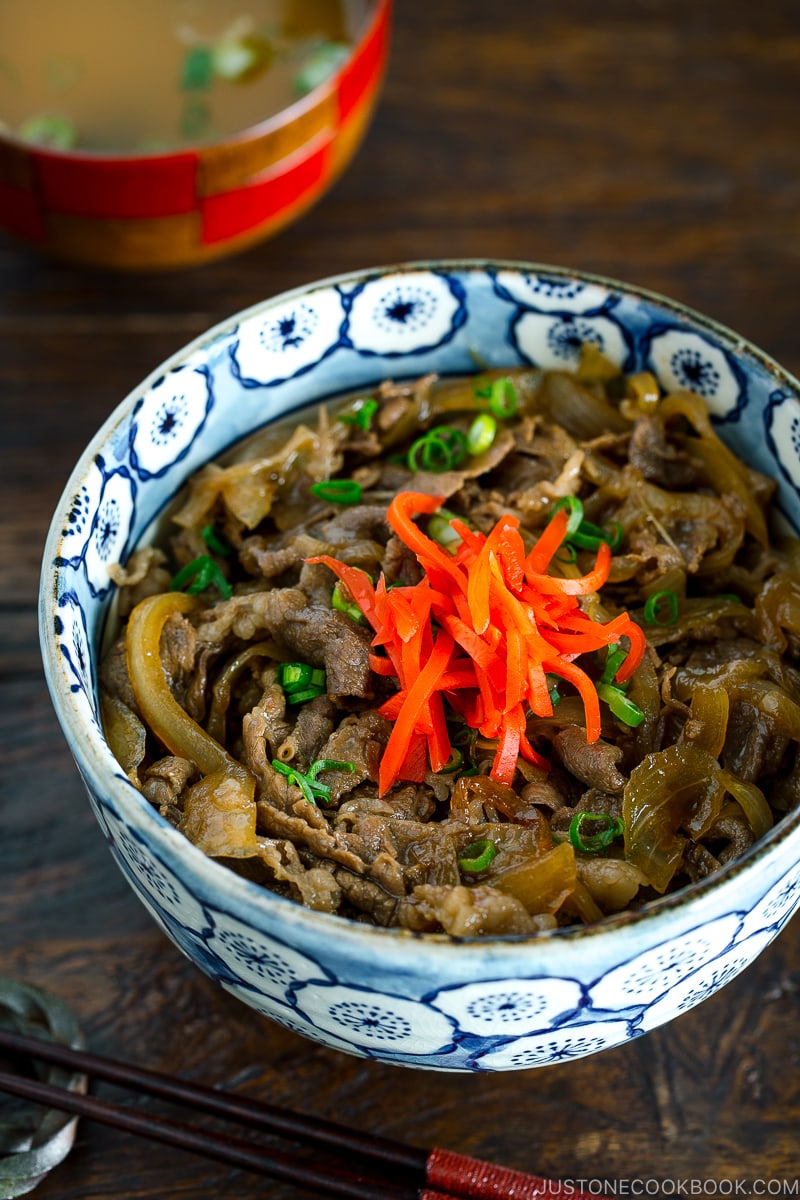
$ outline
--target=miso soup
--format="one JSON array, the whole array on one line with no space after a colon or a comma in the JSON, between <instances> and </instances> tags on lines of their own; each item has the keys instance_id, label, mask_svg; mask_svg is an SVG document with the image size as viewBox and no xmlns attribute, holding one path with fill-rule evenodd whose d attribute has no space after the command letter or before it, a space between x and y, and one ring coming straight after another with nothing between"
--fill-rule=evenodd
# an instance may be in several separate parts
<instances>
[{"instance_id":1,"label":"miso soup","mask_svg":"<svg viewBox=\"0 0 800 1200\"><path fill-rule=\"evenodd\" d=\"M207 142L240 131L270 117L324 81L347 59L373 5L369 0L197 0L45 0L5 0L0 6L0 127L23 139L59 148L102 152L159 151Z\"/></svg>"}]
</instances>

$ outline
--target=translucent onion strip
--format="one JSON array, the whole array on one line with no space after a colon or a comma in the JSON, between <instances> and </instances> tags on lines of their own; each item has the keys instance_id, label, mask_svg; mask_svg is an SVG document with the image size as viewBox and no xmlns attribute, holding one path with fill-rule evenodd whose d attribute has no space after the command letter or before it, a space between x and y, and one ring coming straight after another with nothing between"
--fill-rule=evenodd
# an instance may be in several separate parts
<instances>
[{"instance_id":1,"label":"translucent onion strip","mask_svg":"<svg viewBox=\"0 0 800 1200\"><path fill-rule=\"evenodd\" d=\"M173 592L150 596L139 602L131 612L126 637L128 671L138 708L145 722L170 752L194 762L204 776L220 771L243 780L250 778L250 774L242 764L233 759L221 745L201 728L185 711L172 694L161 662L160 649L161 634L169 617L176 613L186 614L194 610L199 602L185 593Z\"/></svg>"}]
</instances>

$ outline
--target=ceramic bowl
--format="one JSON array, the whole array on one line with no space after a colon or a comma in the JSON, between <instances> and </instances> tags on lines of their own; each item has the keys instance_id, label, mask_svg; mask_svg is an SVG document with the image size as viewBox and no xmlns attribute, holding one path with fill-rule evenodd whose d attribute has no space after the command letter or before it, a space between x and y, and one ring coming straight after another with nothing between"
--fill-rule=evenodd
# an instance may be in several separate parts
<instances>
[{"instance_id":1,"label":"ceramic bowl","mask_svg":"<svg viewBox=\"0 0 800 1200\"><path fill-rule=\"evenodd\" d=\"M276 116L217 143L165 153L117 155L57 151L26 143L6 132L0 132L0 227L48 253L79 263L122 269L173 268L201 263L242 249L277 232L299 216L327 190L352 159L368 127L387 62L392 0L378 0L347 61L323 84Z\"/></svg>"},{"instance_id":2,"label":"ceramic bowl","mask_svg":"<svg viewBox=\"0 0 800 1200\"><path fill-rule=\"evenodd\" d=\"M119 406L91 443L75 469L53 520L44 558L40 615L43 655L52 700L112 854L142 902L177 946L222 987L273 1021L339 1050L405 1066L475 1072L526 1068L578 1057L636 1038L696 1005L736 976L777 934L800 902L800 811L786 818L742 858L680 893L590 927L562 929L532 937L466 941L378 928L309 910L264 890L204 856L160 816L127 781L104 740L96 710L97 647L111 597L108 566L125 557L190 473L254 428L300 406L386 378L472 371L476 356L490 367L526 363L559 368L573 363L580 343L590 339L626 370L652 369L666 388L689 386L705 397L723 438L756 467L778 479L780 509L800 529L800 385L755 348L724 328L674 302L617 282L548 267L468 262L401 266L332 278L271 299L219 325L161 366Z\"/></svg>"}]
</instances>

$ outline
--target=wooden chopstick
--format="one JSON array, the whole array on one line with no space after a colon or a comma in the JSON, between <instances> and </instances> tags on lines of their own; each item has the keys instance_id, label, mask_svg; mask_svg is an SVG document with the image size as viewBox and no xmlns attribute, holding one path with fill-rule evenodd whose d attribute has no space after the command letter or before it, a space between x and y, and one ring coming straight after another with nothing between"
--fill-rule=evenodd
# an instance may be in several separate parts
<instances>
[{"instance_id":1,"label":"wooden chopstick","mask_svg":"<svg viewBox=\"0 0 800 1200\"><path fill-rule=\"evenodd\" d=\"M164 1099L305 1143L324 1146L338 1153L385 1163L394 1170L401 1170L415 1178L424 1177L428 1151L378 1136L368 1136L346 1126L319 1118L313 1118L266 1102L214 1088L192 1083L129 1063L0 1029L0 1048L19 1053Z\"/></svg>"},{"instance_id":2,"label":"wooden chopstick","mask_svg":"<svg viewBox=\"0 0 800 1200\"><path fill-rule=\"evenodd\" d=\"M367 1135L334 1122L313 1118L255 1099L196 1084L124 1062L0 1029L0 1049L22 1054L259 1129L345 1157L345 1164L319 1164L286 1152L221 1135L92 1096L66 1090L13 1074L0 1072L0 1090L236 1166L346 1200L504 1200L512 1194L516 1200L547 1200L564 1194L563 1184L441 1149L420 1149L389 1138ZM570 1200L588 1200L587 1196L570 1185Z\"/></svg>"},{"instance_id":3,"label":"wooden chopstick","mask_svg":"<svg viewBox=\"0 0 800 1200\"><path fill-rule=\"evenodd\" d=\"M0 1072L0 1090L45 1106L69 1112L121 1130L282 1181L293 1183L342 1200L417 1200L420 1190L414 1187L398 1188L379 1178L335 1164L319 1165L271 1148L265 1148L225 1135L179 1123L168 1118L147 1113L86 1094L71 1091L21 1076ZM440 1194L430 1200L445 1200Z\"/></svg>"}]
</instances>

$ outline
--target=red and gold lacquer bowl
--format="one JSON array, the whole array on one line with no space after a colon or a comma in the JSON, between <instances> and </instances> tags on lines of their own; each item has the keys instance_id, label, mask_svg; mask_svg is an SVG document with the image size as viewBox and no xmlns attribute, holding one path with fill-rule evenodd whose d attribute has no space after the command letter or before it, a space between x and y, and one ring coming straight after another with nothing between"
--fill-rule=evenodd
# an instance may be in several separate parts
<instances>
[{"instance_id":1,"label":"red and gold lacquer bowl","mask_svg":"<svg viewBox=\"0 0 800 1200\"><path fill-rule=\"evenodd\" d=\"M0 133L0 227L49 254L80 263L123 269L160 269L198 264L231 253L272 235L299 216L327 190L354 156L372 115L388 57L391 0L378 0L347 61L327 82L279 114L243 132L200 148L145 155L106 155L60 151L29 144L10 135Z\"/></svg>"}]
</instances>

